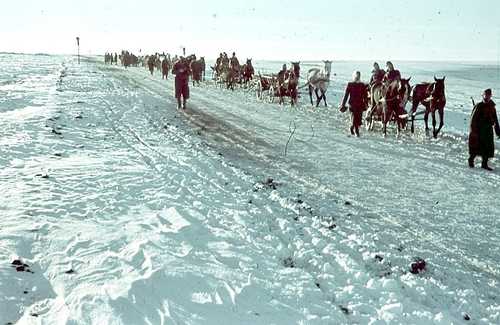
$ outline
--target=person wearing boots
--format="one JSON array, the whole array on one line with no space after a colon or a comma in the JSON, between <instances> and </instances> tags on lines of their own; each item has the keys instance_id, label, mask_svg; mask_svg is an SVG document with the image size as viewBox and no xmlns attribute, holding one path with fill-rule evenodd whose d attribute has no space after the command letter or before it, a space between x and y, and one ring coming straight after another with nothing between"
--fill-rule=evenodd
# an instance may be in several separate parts
<instances>
[{"instance_id":1,"label":"person wearing boots","mask_svg":"<svg viewBox=\"0 0 500 325\"><path fill-rule=\"evenodd\" d=\"M490 171L493 169L488 166L488 159L494 157L494 139L493 128L498 138L500 138L500 128L497 115L496 113L495 104L492 99L492 89L486 89L483 93L483 101L475 105L471 115L469 139L469 160L468 158L469 167L474 168L474 160L476 156L482 156L482 168Z\"/></svg>"}]
</instances>

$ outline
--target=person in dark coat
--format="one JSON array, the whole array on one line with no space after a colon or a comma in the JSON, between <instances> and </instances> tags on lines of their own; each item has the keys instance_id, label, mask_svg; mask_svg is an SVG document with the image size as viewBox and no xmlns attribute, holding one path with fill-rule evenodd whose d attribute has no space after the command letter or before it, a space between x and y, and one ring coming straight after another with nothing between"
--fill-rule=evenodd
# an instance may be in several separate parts
<instances>
[{"instance_id":1,"label":"person in dark coat","mask_svg":"<svg viewBox=\"0 0 500 325\"><path fill-rule=\"evenodd\" d=\"M168 79L169 65L170 65L167 56L166 58L166 55L162 61L161 65L162 69L162 79Z\"/></svg>"},{"instance_id":2,"label":"person in dark coat","mask_svg":"<svg viewBox=\"0 0 500 325\"><path fill-rule=\"evenodd\" d=\"M175 76L175 96L177 100L178 107L176 108L181 109L181 96L182 98L182 108L185 109L186 107L186 103L189 98L189 76L191 72L188 62L183 56L179 61L175 63L173 67L172 72Z\"/></svg>"},{"instance_id":3,"label":"person in dark coat","mask_svg":"<svg viewBox=\"0 0 500 325\"><path fill-rule=\"evenodd\" d=\"M372 75L370 81L370 86L374 86L374 85L382 83L383 80L385 75L385 71L382 69L380 69L380 67L378 63L376 61L373 65L374 69L372 71Z\"/></svg>"},{"instance_id":4,"label":"person in dark coat","mask_svg":"<svg viewBox=\"0 0 500 325\"><path fill-rule=\"evenodd\" d=\"M492 97L492 93L491 89L486 89L483 93L483 101L475 105L471 115L469 139L469 160L468 158L469 167L474 168L474 160L476 156L482 156L482 168L488 170L493 170L488 165L488 159L494 157L494 139L493 128L498 138L500 138L500 128L494 102L491 98Z\"/></svg>"},{"instance_id":5,"label":"person in dark coat","mask_svg":"<svg viewBox=\"0 0 500 325\"><path fill-rule=\"evenodd\" d=\"M401 74L400 71L395 69L393 63L389 61L386 64L387 71L384 77L384 82L386 82L386 84L389 84L394 81L398 80L398 82L401 78Z\"/></svg>"},{"instance_id":6,"label":"person in dark coat","mask_svg":"<svg viewBox=\"0 0 500 325\"><path fill-rule=\"evenodd\" d=\"M359 129L362 124L362 117L363 111L367 109L368 99L367 95L368 93L368 86L360 81L361 77L361 73L359 71L355 71L353 75L353 82L349 82L346 88L344 96L341 104L339 108L341 112L345 112L347 110L346 106L347 100L349 103L349 110L351 114L351 124L350 131L352 135L356 134L359 138Z\"/></svg>"}]
</instances>

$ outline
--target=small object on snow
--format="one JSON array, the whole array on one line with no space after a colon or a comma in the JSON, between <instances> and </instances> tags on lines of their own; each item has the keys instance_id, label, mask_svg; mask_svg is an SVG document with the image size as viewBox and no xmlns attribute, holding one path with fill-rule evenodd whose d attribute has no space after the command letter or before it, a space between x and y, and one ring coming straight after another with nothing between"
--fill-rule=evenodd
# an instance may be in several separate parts
<instances>
[{"instance_id":1,"label":"small object on snow","mask_svg":"<svg viewBox=\"0 0 500 325\"><path fill-rule=\"evenodd\" d=\"M290 257L288 257L284 259L283 264L286 267L294 268L295 266L295 264L292 258Z\"/></svg>"},{"instance_id":2,"label":"small object on snow","mask_svg":"<svg viewBox=\"0 0 500 325\"><path fill-rule=\"evenodd\" d=\"M330 230L332 230L336 228L337 227L336 224L333 223L329 225L328 228Z\"/></svg>"},{"instance_id":3,"label":"small object on snow","mask_svg":"<svg viewBox=\"0 0 500 325\"><path fill-rule=\"evenodd\" d=\"M347 206L351 206L352 205L351 202L347 201L346 200L344 204Z\"/></svg>"},{"instance_id":4,"label":"small object on snow","mask_svg":"<svg viewBox=\"0 0 500 325\"><path fill-rule=\"evenodd\" d=\"M62 157L62 153L54 153L54 156L58 157Z\"/></svg>"},{"instance_id":5,"label":"small object on snow","mask_svg":"<svg viewBox=\"0 0 500 325\"><path fill-rule=\"evenodd\" d=\"M71 270L65 271L65 274L72 274L76 273L73 269L69 269Z\"/></svg>"},{"instance_id":6,"label":"small object on snow","mask_svg":"<svg viewBox=\"0 0 500 325\"><path fill-rule=\"evenodd\" d=\"M28 291L26 290L22 292L25 294L28 294Z\"/></svg>"},{"instance_id":7,"label":"small object on snow","mask_svg":"<svg viewBox=\"0 0 500 325\"><path fill-rule=\"evenodd\" d=\"M411 264L410 268L410 272L413 274L418 274L422 272L426 269L426 263L424 259L420 258L416 258L414 262Z\"/></svg>"},{"instance_id":8,"label":"small object on snow","mask_svg":"<svg viewBox=\"0 0 500 325\"><path fill-rule=\"evenodd\" d=\"M470 316L466 313L465 312L463 316L464 320L469 321L470 320Z\"/></svg>"},{"instance_id":9,"label":"small object on snow","mask_svg":"<svg viewBox=\"0 0 500 325\"><path fill-rule=\"evenodd\" d=\"M83 117L82 113L80 113L82 112L78 113L75 115L75 119L82 119Z\"/></svg>"},{"instance_id":10,"label":"small object on snow","mask_svg":"<svg viewBox=\"0 0 500 325\"><path fill-rule=\"evenodd\" d=\"M251 199L247 201L249 202L247 203L252 204L253 203Z\"/></svg>"},{"instance_id":11,"label":"small object on snow","mask_svg":"<svg viewBox=\"0 0 500 325\"><path fill-rule=\"evenodd\" d=\"M383 258L382 256L377 254L376 256L375 254L375 259L380 262L382 262Z\"/></svg>"},{"instance_id":12,"label":"small object on snow","mask_svg":"<svg viewBox=\"0 0 500 325\"><path fill-rule=\"evenodd\" d=\"M263 185L264 185L274 190L276 189L278 184L275 182L273 178L269 177L268 177L264 183L263 181Z\"/></svg>"},{"instance_id":13,"label":"small object on snow","mask_svg":"<svg viewBox=\"0 0 500 325\"><path fill-rule=\"evenodd\" d=\"M220 151L218 154L219 156L223 156L223 155Z\"/></svg>"},{"instance_id":14,"label":"small object on snow","mask_svg":"<svg viewBox=\"0 0 500 325\"><path fill-rule=\"evenodd\" d=\"M58 135L62 135L63 134L54 128L52 128L51 132L54 134Z\"/></svg>"},{"instance_id":15,"label":"small object on snow","mask_svg":"<svg viewBox=\"0 0 500 325\"><path fill-rule=\"evenodd\" d=\"M316 287L319 288L320 288L320 283L319 282L315 282Z\"/></svg>"},{"instance_id":16,"label":"small object on snow","mask_svg":"<svg viewBox=\"0 0 500 325\"><path fill-rule=\"evenodd\" d=\"M339 305L339 307L344 314L349 315L350 313L349 309L348 308L341 305Z\"/></svg>"},{"instance_id":17,"label":"small object on snow","mask_svg":"<svg viewBox=\"0 0 500 325\"><path fill-rule=\"evenodd\" d=\"M300 199L296 199L298 200L296 201L299 205L300 204L304 203L304 201Z\"/></svg>"},{"instance_id":18,"label":"small object on snow","mask_svg":"<svg viewBox=\"0 0 500 325\"><path fill-rule=\"evenodd\" d=\"M34 317L38 317L40 315L37 313L30 313L30 316Z\"/></svg>"},{"instance_id":19,"label":"small object on snow","mask_svg":"<svg viewBox=\"0 0 500 325\"><path fill-rule=\"evenodd\" d=\"M15 260L11 262L11 266L16 269L17 272L23 272L34 273L29 269L29 265L24 263L19 259L15 259Z\"/></svg>"}]
</instances>

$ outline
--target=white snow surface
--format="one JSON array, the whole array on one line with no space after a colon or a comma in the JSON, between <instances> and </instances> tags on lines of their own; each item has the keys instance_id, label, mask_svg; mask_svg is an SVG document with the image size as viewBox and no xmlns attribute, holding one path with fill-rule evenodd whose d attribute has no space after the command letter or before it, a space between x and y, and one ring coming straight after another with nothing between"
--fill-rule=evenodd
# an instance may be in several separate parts
<instances>
[{"instance_id":1,"label":"white snow surface","mask_svg":"<svg viewBox=\"0 0 500 325\"><path fill-rule=\"evenodd\" d=\"M303 93L299 109L261 102L250 92L239 90L233 92L207 84L192 88L187 110L176 111L172 80L165 81L141 68L111 67L87 58L79 66L72 57L40 57L28 62L41 71L38 78L26 73L22 62L12 76L0 82L0 214L0 324L220 324L500 324L500 195L500 166L492 173L466 167L467 149L465 137L446 133L436 140L427 138L420 128L415 136L404 133L400 138L362 131L362 138L347 137L348 117L333 108L310 109ZM425 272L410 274L410 265L417 256L427 261ZM33 272L17 272L10 262L20 258ZM284 153L293 120L297 128ZM339 94L328 98L336 107Z\"/></svg>"}]
</instances>

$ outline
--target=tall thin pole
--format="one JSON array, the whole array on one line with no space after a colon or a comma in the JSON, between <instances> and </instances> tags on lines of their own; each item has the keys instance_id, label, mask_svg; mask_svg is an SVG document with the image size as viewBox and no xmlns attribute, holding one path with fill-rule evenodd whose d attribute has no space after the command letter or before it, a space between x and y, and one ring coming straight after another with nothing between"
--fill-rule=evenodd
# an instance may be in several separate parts
<instances>
[{"instance_id":1,"label":"tall thin pole","mask_svg":"<svg viewBox=\"0 0 500 325\"><path fill-rule=\"evenodd\" d=\"M78 37L76 37L77 44L78 50L78 64L80 64L80 53L79 42L80 38Z\"/></svg>"}]
</instances>

